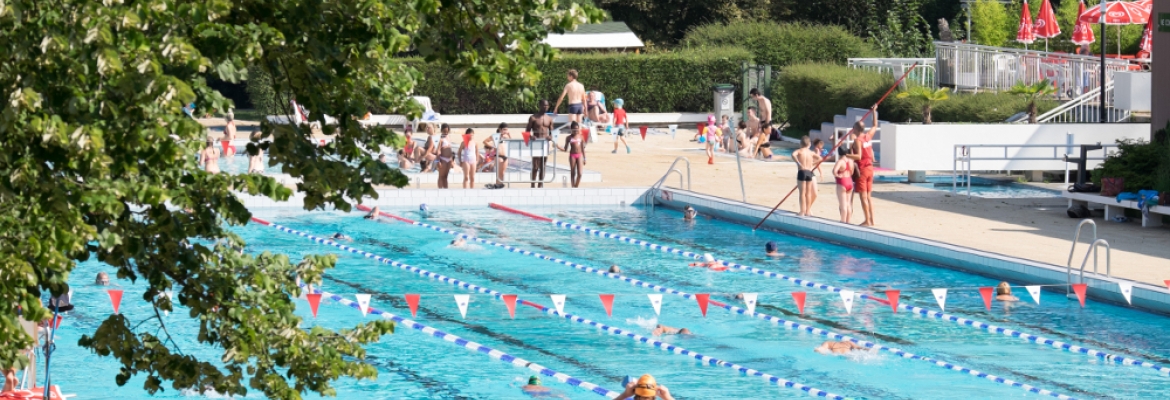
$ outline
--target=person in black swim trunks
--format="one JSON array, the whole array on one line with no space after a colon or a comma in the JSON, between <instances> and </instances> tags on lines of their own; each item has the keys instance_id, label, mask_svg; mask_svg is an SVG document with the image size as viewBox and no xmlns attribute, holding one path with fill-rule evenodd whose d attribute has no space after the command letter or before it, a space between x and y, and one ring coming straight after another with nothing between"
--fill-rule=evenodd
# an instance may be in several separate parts
<instances>
[{"instance_id":1,"label":"person in black swim trunks","mask_svg":"<svg viewBox=\"0 0 1170 400\"><path fill-rule=\"evenodd\" d=\"M813 198L813 194L816 189L813 185L814 176L811 169L820 161L820 156L810 149L810 139L807 135L801 138L801 144L800 148L793 152L792 158L797 163L798 169L797 177L800 194L800 210L797 216L809 216Z\"/></svg>"},{"instance_id":2,"label":"person in black swim trunks","mask_svg":"<svg viewBox=\"0 0 1170 400\"><path fill-rule=\"evenodd\" d=\"M554 113L558 110L561 103L567 96L569 120L581 124L583 123L582 118L585 111L586 94L584 86L577 80L578 72L574 69L570 69L567 73L568 81L561 95L553 109Z\"/></svg>"}]
</instances>

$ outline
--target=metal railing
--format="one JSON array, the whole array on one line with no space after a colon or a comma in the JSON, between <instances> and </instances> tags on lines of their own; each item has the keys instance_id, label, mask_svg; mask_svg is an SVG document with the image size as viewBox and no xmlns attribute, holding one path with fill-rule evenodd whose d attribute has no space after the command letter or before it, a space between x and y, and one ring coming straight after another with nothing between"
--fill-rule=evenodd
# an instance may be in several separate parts
<instances>
[{"instance_id":1,"label":"metal railing","mask_svg":"<svg viewBox=\"0 0 1170 400\"><path fill-rule=\"evenodd\" d=\"M1098 261L1099 257L1098 249L1103 245L1106 249L1106 277L1112 278L1111 271L1111 248L1108 242L1104 239L1096 239L1090 244L1090 248L1087 250L1079 272L1079 283L1084 283L1084 274L1090 255L1092 255L1094 263L1094 268L1093 273L1099 276L1098 267ZM1071 289L1071 274L1070 273L1068 284ZM1073 297L1066 292L1066 297Z\"/></svg>"},{"instance_id":2,"label":"metal railing","mask_svg":"<svg viewBox=\"0 0 1170 400\"><path fill-rule=\"evenodd\" d=\"M543 180L539 179L517 180L510 179L506 170L503 178L500 182L506 184L521 184L525 183L536 184L554 184L557 173L556 163L558 151L554 149L550 140L542 139L530 139L528 144L522 139L509 139L497 141L497 154L501 153L510 159L522 160L544 157L543 169L547 178ZM497 179L499 179L500 157L496 156ZM535 169L534 161L530 167L530 172Z\"/></svg>"},{"instance_id":3,"label":"metal railing","mask_svg":"<svg viewBox=\"0 0 1170 400\"><path fill-rule=\"evenodd\" d=\"M1100 122L1100 87L1094 89L1036 117L1038 123L1093 123ZM1123 122L1129 119L1131 115L1131 111L1114 107L1114 84L1111 80L1106 86L1106 122Z\"/></svg>"},{"instance_id":4,"label":"metal railing","mask_svg":"<svg viewBox=\"0 0 1170 400\"><path fill-rule=\"evenodd\" d=\"M657 192L670 174L673 172L678 174L679 178L679 189L683 188L683 177L682 172L675 167L679 161L683 161L686 166L686 190L691 190L691 170L689 160L685 157L679 155L672 163L666 172L647 192L647 196L643 196L643 205L646 205L647 197L651 198L657 195Z\"/></svg>"},{"instance_id":5,"label":"metal railing","mask_svg":"<svg viewBox=\"0 0 1170 400\"><path fill-rule=\"evenodd\" d=\"M919 85L933 88L938 86L935 64L936 58L848 58L848 66L855 69L890 74L896 78L904 74L913 64L919 64L906 78L904 82L913 82Z\"/></svg>"},{"instance_id":6,"label":"metal railing","mask_svg":"<svg viewBox=\"0 0 1170 400\"><path fill-rule=\"evenodd\" d=\"M1048 78L1059 88L1059 98L1075 98L1099 87L1101 67L1099 58L1088 56L976 45L952 42L935 42L938 85L973 91L985 90L996 91L1009 89L1018 83L1032 84ZM1130 61L1111 59L1106 61L1106 70L1112 72L1129 70Z\"/></svg>"},{"instance_id":7,"label":"metal railing","mask_svg":"<svg viewBox=\"0 0 1170 400\"><path fill-rule=\"evenodd\" d=\"M1070 286L1066 288L1066 295L1068 295L1071 288L1072 280L1071 282L1072 262L1076 247L1079 242L1079 238L1081 234L1082 230L1085 225L1092 225L1092 243L1095 243L1098 239L1097 230L1097 226L1093 220L1086 218L1081 221L1078 225L1075 232L1074 239L1071 246L1067 264L1067 282Z\"/></svg>"},{"instance_id":8,"label":"metal railing","mask_svg":"<svg viewBox=\"0 0 1170 400\"><path fill-rule=\"evenodd\" d=\"M956 144L953 148L952 194L956 192L960 184L957 173L960 169L960 164L965 164L965 173L967 196L971 196L971 184L972 162L977 161L1065 161L1065 184L1069 183L1070 171L1068 157L1072 155L1073 148L1080 146L1070 143L1064 144ZM1025 149L1039 149L1042 148L1052 148L1052 156L1014 156L1010 155L1010 149L1020 150ZM1089 157L1085 160L1101 161L1108 157L1108 148L1118 148L1116 144L1109 145L1097 143L1102 147L1103 155L1099 157ZM977 157L972 155L972 149L993 149L1002 150L1002 155L996 154L981 155ZM1060 153L1063 147L1065 153Z\"/></svg>"}]
</instances>

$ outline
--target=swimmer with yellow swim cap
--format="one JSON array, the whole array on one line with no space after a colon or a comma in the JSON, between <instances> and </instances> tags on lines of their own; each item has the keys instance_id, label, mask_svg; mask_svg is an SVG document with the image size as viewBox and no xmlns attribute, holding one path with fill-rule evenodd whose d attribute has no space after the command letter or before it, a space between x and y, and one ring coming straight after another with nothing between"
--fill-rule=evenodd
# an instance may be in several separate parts
<instances>
[{"instance_id":1,"label":"swimmer with yellow swim cap","mask_svg":"<svg viewBox=\"0 0 1170 400\"><path fill-rule=\"evenodd\" d=\"M617 397L618 399L649 400L653 400L657 398L663 400L675 400L666 387L662 385L658 385L655 379L651 375L647 374L637 380L637 382L632 382L627 385L624 392Z\"/></svg>"}]
</instances>

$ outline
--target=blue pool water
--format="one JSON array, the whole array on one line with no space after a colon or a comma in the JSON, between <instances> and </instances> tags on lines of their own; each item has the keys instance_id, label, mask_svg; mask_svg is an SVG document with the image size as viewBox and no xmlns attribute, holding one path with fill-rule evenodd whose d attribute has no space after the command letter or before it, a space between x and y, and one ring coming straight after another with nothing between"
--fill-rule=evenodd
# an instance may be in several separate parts
<instances>
[{"instance_id":1,"label":"blue pool water","mask_svg":"<svg viewBox=\"0 0 1170 400\"><path fill-rule=\"evenodd\" d=\"M1041 188L1034 186L1000 180L977 177L971 177L971 196L987 198L1047 198L1060 197L1060 191ZM913 183L914 186L940 190L951 191L953 178L949 175L931 175L926 177L927 183ZM880 175L875 177L875 183L905 183L908 177L899 175ZM965 175L958 179L959 187L955 189L956 193L966 194Z\"/></svg>"},{"instance_id":2,"label":"blue pool water","mask_svg":"<svg viewBox=\"0 0 1170 400\"><path fill-rule=\"evenodd\" d=\"M867 399L1042 398L1020 389L886 353L829 358L811 350L826 339L711 307L704 318L693 301L664 293L661 317L656 317L646 298L647 289L492 247L449 248L450 235L400 223L363 220L358 214L260 210L256 216L322 237L341 231L355 239L346 245L548 306L548 294L566 294L566 311L647 336L655 323L691 329L694 336L666 336L662 340L717 358L842 395ZM425 222L599 268L617 264L630 277L731 303L734 292L760 292L757 311L809 325L837 331L1079 398L1120 398L1162 397L1169 377L1145 368L1119 365L904 312L893 314L887 306L862 300L846 315L837 294L809 288L805 316L798 316L790 294L801 289L789 283L742 272L715 273L686 266L689 260L485 208L446 209L434 207ZM1037 306L1022 288L1017 293L1024 301L1007 309L999 302L986 312L975 287L995 285L995 280L854 249L713 220L684 223L676 211L630 207L532 207L528 211L686 250L713 253L721 258L822 283L862 290L903 289L903 303L937 309L928 288L952 287L947 312L1119 354L1127 354L1165 365L1170 357L1164 338L1170 319L1090 300L1086 309L1058 294L1046 292ZM323 290L352 298L355 293L373 293L372 307L409 317L403 293L422 294L417 321L616 391L623 376L651 373L680 399L805 398L807 394L685 357L520 306L513 320L499 301L254 223L238 230L252 250L288 253L294 262L306 254L339 253L337 268L328 272ZM340 381L337 398L524 399L518 388L531 373L401 326L368 350L380 374L376 381ZM110 312L104 289L88 284L103 265L86 261L70 276L79 309L66 319L53 360L56 382L82 399L147 398L139 378L120 388L114 384L117 362L91 354L75 345L81 333L92 331ZM353 309L325 300L315 321L303 301L297 304L305 326L348 327L369 318ZM220 353L193 343L197 324L181 309L166 319L183 351L216 360ZM132 322L148 317L148 309L140 304L141 286L119 281L126 293L122 311ZM573 399L601 398L595 394L546 378L545 384ZM763 242L776 241L787 256L775 260L762 256ZM473 294L466 320L460 316L452 294ZM607 316L597 296L603 293L616 294L612 318ZM418 211L387 209L406 218L421 219ZM186 397L170 389L156 398ZM65 372L57 368L85 365Z\"/></svg>"}]
</instances>

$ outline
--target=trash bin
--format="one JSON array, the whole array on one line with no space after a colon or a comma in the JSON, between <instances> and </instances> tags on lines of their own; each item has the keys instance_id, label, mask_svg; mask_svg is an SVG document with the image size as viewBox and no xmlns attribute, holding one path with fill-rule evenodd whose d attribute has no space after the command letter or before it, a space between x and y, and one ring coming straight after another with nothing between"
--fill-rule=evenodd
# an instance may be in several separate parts
<instances>
[{"instance_id":1,"label":"trash bin","mask_svg":"<svg viewBox=\"0 0 1170 400\"><path fill-rule=\"evenodd\" d=\"M734 85L728 84L718 84L711 86L714 93L714 114L717 121L722 121L722 117L726 114L729 118L734 117L734 98L735 89Z\"/></svg>"}]
</instances>

